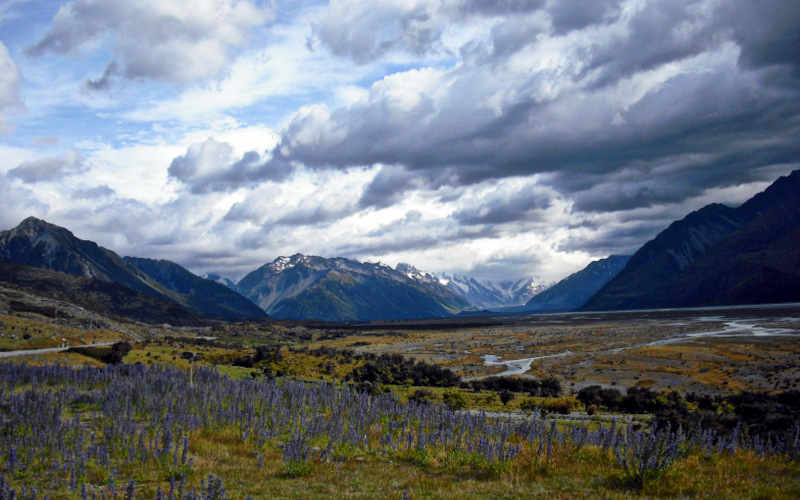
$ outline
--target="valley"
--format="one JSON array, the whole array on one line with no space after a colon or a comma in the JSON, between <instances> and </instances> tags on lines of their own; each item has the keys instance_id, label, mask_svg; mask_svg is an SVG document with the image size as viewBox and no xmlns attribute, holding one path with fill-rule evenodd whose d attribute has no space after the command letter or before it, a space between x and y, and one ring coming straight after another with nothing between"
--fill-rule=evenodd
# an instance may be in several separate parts
<instances>
[{"instance_id":1,"label":"valley","mask_svg":"<svg viewBox=\"0 0 800 500\"><path fill-rule=\"evenodd\" d=\"M14 448L36 450L36 458L4 458L16 489L36 487L65 499L130 490L140 498L158 498L158 491L195 491L193 498L414 498L553 497L576 498L690 495L710 489L725 497L742 491L789 498L800 489L797 461L778 451L754 452L752 437L784 428L791 413L778 403L797 394L800 345L800 305L653 311L506 315L417 320L334 323L270 319L246 322L213 322L198 326L157 325L111 317L62 300L44 297L8 285L0 287L0 349L7 351L41 350L2 360L4 386L22 391L29 377L47 378L65 417L63 435L69 437L61 454L12 430ZM612 453L635 453L601 444L608 436L647 435L651 422L667 418L692 420L694 415L715 426L712 443L686 452L665 472L646 480L621 468ZM757 420L773 422L765 431L752 422L736 453L724 452L737 406L743 391L753 391L763 409ZM72 464L66 480L48 464L54 459ZM614 399L589 405L586 398L592 389ZM134 412L119 421L118 403ZM80 421L86 435L76 439L75 421ZM769 471L756 479L746 475L753 470ZM704 478L687 487L684 476ZM37 471L40 479L34 483L25 471ZM91 379L103 375L102 391ZM53 352L65 340L72 348ZM12 418L9 429L24 429ZM731 469L745 475L727 477ZM670 433L669 440L686 439Z\"/></svg>"},{"instance_id":2,"label":"valley","mask_svg":"<svg viewBox=\"0 0 800 500\"><path fill-rule=\"evenodd\" d=\"M447 366L466 379L492 375L509 374L538 378L555 375L573 391L594 384L624 388L637 386L655 389L718 394L741 390L754 391L796 389L800 383L797 361L800 357L800 304L759 307L593 313L573 313L496 317L503 324L451 330L403 329L408 338L385 340L379 338L357 349L377 353L395 353Z\"/></svg>"}]
</instances>

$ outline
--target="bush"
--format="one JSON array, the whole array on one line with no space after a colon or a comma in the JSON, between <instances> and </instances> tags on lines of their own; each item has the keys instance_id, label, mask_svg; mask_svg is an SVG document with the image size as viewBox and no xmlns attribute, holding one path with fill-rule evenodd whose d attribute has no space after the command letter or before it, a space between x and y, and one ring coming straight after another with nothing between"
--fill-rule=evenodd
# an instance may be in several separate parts
<instances>
[{"instance_id":1,"label":"bush","mask_svg":"<svg viewBox=\"0 0 800 500\"><path fill-rule=\"evenodd\" d=\"M451 410L460 410L466 408L466 401L465 397L461 394L457 392L446 391L443 395L443 403Z\"/></svg>"},{"instance_id":2,"label":"bush","mask_svg":"<svg viewBox=\"0 0 800 500\"><path fill-rule=\"evenodd\" d=\"M554 376L541 380L540 395L544 397L559 397L562 393L562 388L561 383Z\"/></svg>"},{"instance_id":3,"label":"bush","mask_svg":"<svg viewBox=\"0 0 800 500\"><path fill-rule=\"evenodd\" d=\"M414 386L445 387L454 387L460 383L460 378L449 369L420 361L416 362L396 354L384 354L368 361L362 366L352 371L347 377L357 382L369 381L373 383L390 384L401 384L408 380L412 380Z\"/></svg>"},{"instance_id":4,"label":"bush","mask_svg":"<svg viewBox=\"0 0 800 500\"><path fill-rule=\"evenodd\" d=\"M422 388L414 391L408 398L409 402L413 401L419 404L426 403L433 403L436 399L436 395L432 391L428 389Z\"/></svg>"},{"instance_id":5,"label":"bush","mask_svg":"<svg viewBox=\"0 0 800 500\"><path fill-rule=\"evenodd\" d=\"M552 402L548 403L545 407L548 412L552 413L556 413L564 415L568 415L571 410L570 406L567 402L561 401Z\"/></svg>"},{"instance_id":6,"label":"bush","mask_svg":"<svg viewBox=\"0 0 800 500\"><path fill-rule=\"evenodd\" d=\"M515 398L515 394L507 389L503 389L499 394L500 399L504 406L509 402Z\"/></svg>"},{"instance_id":7,"label":"bush","mask_svg":"<svg viewBox=\"0 0 800 500\"><path fill-rule=\"evenodd\" d=\"M526 399L520 402L520 408L525 411L535 411L539 408L536 402L533 398L526 398Z\"/></svg>"}]
</instances>

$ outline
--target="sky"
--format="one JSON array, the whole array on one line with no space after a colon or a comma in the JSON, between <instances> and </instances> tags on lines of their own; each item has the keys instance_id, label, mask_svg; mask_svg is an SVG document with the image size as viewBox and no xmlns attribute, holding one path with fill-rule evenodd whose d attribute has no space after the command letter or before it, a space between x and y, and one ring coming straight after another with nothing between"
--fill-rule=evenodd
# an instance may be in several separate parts
<instances>
[{"instance_id":1,"label":"sky","mask_svg":"<svg viewBox=\"0 0 800 500\"><path fill-rule=\"evenodd\" d=\"M556 281L610 254L630 254L674 221L711 202L737 205L800 165L800 6L797 1L695 0L389 0L273 1L247 0L0 0L0 229L10 229L32 214L125 255L172 260L199 274L215 273L235 280L275 258L300 253L389 264L407 262L424 271L463 274L496 281L537 276L543 282Z\"/></svg>"}]
</instances>

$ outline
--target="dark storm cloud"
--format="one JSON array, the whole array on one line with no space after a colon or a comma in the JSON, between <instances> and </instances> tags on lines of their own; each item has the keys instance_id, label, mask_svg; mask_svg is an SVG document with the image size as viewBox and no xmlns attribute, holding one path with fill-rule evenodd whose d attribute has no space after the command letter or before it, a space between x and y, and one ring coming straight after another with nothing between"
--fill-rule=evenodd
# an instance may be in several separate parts
<instances>
[{"instance_id":1,"label":"dark storm cloud","mask_svg":"<svg viewBox=\"0 0 800 500\"><path fill-rule=\"evenodd\" d=\"M555 33L562 34L575 30L579 30L595 24L616 20L621 13L621 0L593 0L584 2L568 1L552 1L548 8L552 21Z\"/></svg>"},{"instance_id":2,"label":"dark storm cloud","mask_svg":"<svg viewBox=\"0 0 800 500\"><path fill-rule=\"evenodd\" d=\"M647 3L646 7L633 14L627 24L628 29L623 33L615 33L601 44L593 44L587 47L584 75L595 71L594 79L597 86L605 86L641 71L646 71L667 63L691 57L715 48L729 36L729 27L719 26L714 12L707 7L707 0L692 0L685 2L676 2L672 0L655 0Z\"/></svg>"},{"instance_id":3,"label":"dark storm cloud","mask_svg":"<svg viewBox=\"0 0 800 500\"><path fill-rule=\"evenodd\" d=\"M543 214L539 213L550 207L551 201L548 195L538 191L525 189L516 193L498 193L488 199L479 199L451 215L459 223L471 225L484 224L501 224L523 220L529 222L542 218Z\"/></svg>"},{"instance_id":4,"label":"dark storm cloud","mask_svg":"<svg viewBox=\"0 0 800 500\"><path fill-rule=\"evenodd\" d=\"M382 167L370 183L365 187L358 204L362 208L370 207L383 208L390 206L400 200L409 190L434 190L451 183L455 174L451 169L443 169L439 171L432 170L428 171L410 171L401 166L395 165L390 165Z\"/></svg>"},{"instance_id":5,"label":"dark storm cloud","mask_svg":"<svg viewBox=\"0 0 800 500\"><path fill-rule=\"evenodd\" d=\"M800 77L800 9L794 0L778 0L759 2L736 0L724 3L721 9L733 27L733 38L741 48L739 61L745 68L762 68L770 66L788 66L796 75Z\"/></svg>"},{"instance_id":6,"label":"dark storm cloud","mask_svg":"<svg viewBox=\"0 0 800 500\"><path fill-rule=\"evenodd\" d=\"M559 250L569 252L581 251L596 255L625 254L631 255L641 247L642 243L651 239L666 228L673 221L669 219L651 219L638 221L622 226L605 226L598 230L587 234L573 233L560 245Z\"/></svg>"},{"instance_id":7,"label":"dark storm cloud","mask_svg":"<svg viewBox=\"0 0 800 500\"><path fill-rule=\"evenodd\" d=\"M168 169L169 176L188 186L191 192L195 194L229 191L261 181L285 179L291 172L293 167L287 162L266 162L258 152L252 151L246 153L239 159L233 162L233 148L228 144L209 137L205 142L192 144L187 150L186 154L173 159Z\"/></svg>"},{"instance_id":8,"label":"dark storm cloud","mask_svg":"<svg viewBox=\"0 0 800 500\"><path fill-rule=\"evenodd\" d=\"M486 16L495 16L521 14L535 11L540 9L545 4L545 0L465 0L455 3L455 7L458 11L473 14L478 14Z\"/></svg>"},{"instance_id":9,"label":"dark storm cloud","mask_svg":"<svg viewBox=\"0 0 800 500\"><path fill-rule=\"evenodd\" d=\"M8 177L17 178L28 183L33 183L53 181L58 181L68 176L77 174L86 170L86 166L83 158L78 151L71 149L61 156L46 158L24 162L7 173Z\"/></svg>"},{"instance_id":10,"label":"dark storm cloud","mask_svg":"<svg viewBox=\"0 0 800 500\"><path fill-rule=\"evenodd\" d=\"M359 206L366 207L371 206L379 208L390 206L400 199L405 192L410 189L414 178L414 174L399 166L384 166L373 179L370 184L366 186L359 202Z\"/></svg>"},{"instance_id":11,"label":"dark storm cloud","mask_svg":"<svg viewBox=\"0 0 800 500\"><path fill-rule=\"evenodd\" d=\"M508 48L491 53L493 65L477 59L430 77L419 70L402 75L413 83L404 85L399 74L374 85L367 100L344 108L299 113L286 127L273 159L319 169L381 164L387 165L364 191L360 205L386 207L443 168L450 172L442 185L457 187L493 179L542 173L549 175L543 182L576 202L575 209L594 212L627 210L681 202L714 188L768 180L780 165L789 171L800 156L800 86L769 87L774 68L794 69L793 49L768 50L784 43L793 48L800 29L800 17L783 2L767 2L760 10L747 3L654 0L621 15L616 3L593 4L588 13L577 14L558 2L549 5L556 31L569 29L568 55L563 68L511 72L506 64L497 64L526 47L535 49L537 41L525 28L513 28L519 19L497 21L492 36L506 32ZM588 35L580 27L617 22L619 26ZM478 212L456 214L466 220L479 220ZM499 209L484 216L510 217L510 212ZM636 97L640 85L647 89Z\"/></svg>"}]
</instances>

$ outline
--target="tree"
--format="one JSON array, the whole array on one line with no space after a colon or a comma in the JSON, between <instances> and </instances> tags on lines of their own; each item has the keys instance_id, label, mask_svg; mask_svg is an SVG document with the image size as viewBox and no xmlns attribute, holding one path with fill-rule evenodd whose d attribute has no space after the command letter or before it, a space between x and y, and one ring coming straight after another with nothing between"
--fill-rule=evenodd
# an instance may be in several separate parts
<instances>
[{"instance_id":1,"label":"tree","mask_svg":"<svg viewBox=\"0 0 800 500\"><path fill-rule=\"evenodd\" d=\"M507 389L503 389L499 394L500 399L504 406L515 398L515 394L509 390Z\"/></svg>"}]
</instances>

